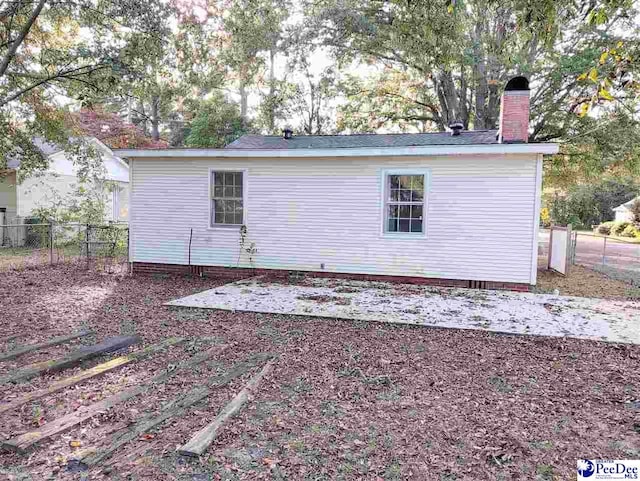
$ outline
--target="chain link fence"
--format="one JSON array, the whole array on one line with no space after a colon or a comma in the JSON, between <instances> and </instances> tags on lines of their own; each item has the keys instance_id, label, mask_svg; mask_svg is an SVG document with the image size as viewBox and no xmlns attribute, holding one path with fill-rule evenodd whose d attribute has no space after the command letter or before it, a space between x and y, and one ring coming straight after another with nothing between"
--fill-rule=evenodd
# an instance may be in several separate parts
<instances>
[{"instance_id":1,"label":"chain link fence","mask_svg":"<svg viewBox=\"0 0 640 481\"><path fill-rule=\"evenodd\" d=\"M109 272L120 271L126 272L128 268L128 225L123 223L113 223L102 225L95 225L75 223L40 223L27 221L21 224L0 225L0 270L19 269L39 265L69 263L85 268L95 268Z\"/></svg>"},{"instance_id":2,"label":"chain link fence","mask_svg":"<svg viewBox=\"0 0 640 481\"><path fill-rule=\"evenodd\" d=\"M580 232L575 234L573 249L573 263L590 267L611 277L640 286L640 243L604 236L599 236Z\"/></svg>"}]
</instances>

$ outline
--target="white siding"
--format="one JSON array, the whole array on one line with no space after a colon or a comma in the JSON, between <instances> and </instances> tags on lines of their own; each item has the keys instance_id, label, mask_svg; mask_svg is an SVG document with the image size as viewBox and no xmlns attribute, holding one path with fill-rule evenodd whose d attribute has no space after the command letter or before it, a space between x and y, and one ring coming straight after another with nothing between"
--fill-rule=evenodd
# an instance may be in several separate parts
<instances>
[{"instance_id":1,"label":"white siding","mask_svg":"<svg viewBox=\"0 0 640 481\"><path fill-rule=\"evenodd\" d=\"M630 222L634 219L632 213L628 210L624 211L620 210L616 210L618 211L615 211L615 219L613 219L617 222Z\"/></svg>"},{"instance_id":2,"label":"white siding","mask_svg":"<svg viewBox=\"0 0 640 481\"><path fill-rule=\"evenodd\" d=\"M35 209L43 207L51 207L57 205L65 198L75 191L77 180L75 176L47 172L24 179L17 187L18 197L18 215L21 217L30 217Z\"/></svg>"},{"instance_id":3,"label":"white siding","mask_svg":"<svg viewBox=\"0 0 640 481\"><path fill-rule=\"evenodd\" d=\"M536 154L504 156L444 157L278 159L136 159L132 164L131 223L132 261L187 265L190 228L193 232L191 262L195 265L235 266L300 270L325 271L532 283L532 266L536 213ZM381 175L382 170L403 168L431 169L431 181L427 200L426 237L394 238L382 234ZM258 251L251 265L247 255L239 255L239 233L237 228L209 228L209 168L236 168L248 171L247 214L248 243L253 241Z\"/></svg>"},{"instance_id":4,"label":"white siding","mask_svg":"<svg viewBox=\"0 0 640 481\"><path fill-rule=\"evenodd\" d=\"M16 181L16 177L15 172L9 171L0 175L0 208L4 208L6 210L5 214L4 221L8 223L13 221L17 214L17 204ZM0 237L0 244L2 243L2 239Z\"/></svg>"}]
</instances>

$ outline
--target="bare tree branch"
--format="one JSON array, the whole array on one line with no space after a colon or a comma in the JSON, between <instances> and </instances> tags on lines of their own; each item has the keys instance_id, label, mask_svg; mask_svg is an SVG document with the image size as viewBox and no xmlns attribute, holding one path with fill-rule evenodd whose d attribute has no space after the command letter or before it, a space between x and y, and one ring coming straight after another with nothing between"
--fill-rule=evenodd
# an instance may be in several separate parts
<instances>
[{"instance_id":1,"label":"bare tree branch","mask_svg":"<svg viewBox=\"0 0 640 481\"><path fill-rule=\"evenodd\" d=\"M25 39L36 20L40 14L47 0L39 0L39 1L35 8L26 22L23 26L17 38L11 42L10 46L4 58L0 64L0 77L3 77L9 65L13 59L18 49Z\"/></svg>"}]
</instances>

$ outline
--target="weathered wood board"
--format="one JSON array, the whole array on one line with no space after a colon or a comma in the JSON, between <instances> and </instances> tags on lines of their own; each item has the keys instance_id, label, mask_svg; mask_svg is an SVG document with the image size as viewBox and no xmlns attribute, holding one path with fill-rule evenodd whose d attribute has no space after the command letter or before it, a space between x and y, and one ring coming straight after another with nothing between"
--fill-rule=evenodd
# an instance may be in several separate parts
<instances>
[{"instance_id":1,"label":"weathered wood board","mask_svg":"<svg viewBox=\"0 0 640 481\"><path fill-rule=\"evenodd\" d=\"M91 405L81 407L74 412L45 424L37 430L25 433L2 443L3 448L20 452L25 452L34 445L43 440L62 433L100 413L107 411L114 406L148 391L158 384L162 383L175 376L184 370L192 367L222 352L226 346L217 346L203 353L199 354L180 364L175 368L165 370L146 383L117 393Z\"/></svg>"},{"instance_id":2,"label":"weathered wood board","mask_svg":"<svg viewBox=\"0 0 640 481\"><path fill-rule=\"evenodd\" d=\"M271 360L265 365L261 371L251 378L244 388L230 401L216 417L213 421L198 432L185 444L178 449L179 454L196 457L202 455L208 448L217 436L219 431L228 420L239 411L249 398L249 397L257 388L262 379L272 371L275 361Z\"/></svg>"},{"instance_id":3,"label":"weathered wood board","mask_svg":"<svg viewBox=\"0 0 640 481\"><path fill-rule=\"evenodd\" d=\"M88 467L96 466L109 457L122 446L140 437L140 435L158 426L171 418L183 416L191 407L204 400L216 389L225 385L249 371L259 362L272 358L273 354L261 354L248 361L244 361L237 364L227 373L210 379L204 386L194 388L185 395L178 397L166 405L156 417L145 419L126 429L120 434L115 436L111 444L103 449L92 449L93 453L82 459L82 463Z\"/></svg>"},{"instance_id":4,"label":"weathered wood board","mask_svg":"<svg viewBox=\"0 0 640 481\"><path fill-rule=\"evenodd\" d=\"M25 380L38 376L55 372L75 366L84 361L137 344L142 340L136 336L116 336L118 337L109 338L96 345L84 347L60 359L47 361L34 364L18 370L4 377L0 378L0 384Z\"/></svg>"},{"instance_id":5,"label":"weathered wood board","mask_svg":"<svg viewBox=\"0 0 640 481\"><path fill-rule=\"evenodd\" d=\"M76 385L92 378L100 376L120 367L139 360L154 354L168 347L182 343L186 339L173 337L167 339L160 343L149 346L139 351L134 352L128 355L119 357L93 367L82 371L77 374L58 381L46 388L29 393L5 404L0 405L0 414L14 409L24 404L41 398L54 393L71 386Z\"/></svg>"},{"instance_id":6,"label":"weathered wood board","mask_svg":"<svg viewBox=\"0 0 640 481\"><path fill-rule=\"evenodd\" d=\"M82 331L80 332L63 336L56 337L40 343L22 346L11 351L0 354L0 361L5 361L36 350L61 344L77 338L89 335L92 331Z\"/></svg>"}]
</instances>

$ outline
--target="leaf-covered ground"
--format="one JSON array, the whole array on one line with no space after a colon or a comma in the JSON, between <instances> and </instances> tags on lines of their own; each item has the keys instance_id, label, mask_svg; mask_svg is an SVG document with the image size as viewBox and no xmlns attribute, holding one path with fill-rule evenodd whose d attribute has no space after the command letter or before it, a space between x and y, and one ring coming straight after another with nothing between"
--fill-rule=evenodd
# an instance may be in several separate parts
<instances>
[{"instance_id":1,"label":"leaf-covered ground","mask_svg":"<svg viewBox=\"0 0 640 481\"><path fill-rule=\"evenodd\" d=\"M275 353L280 356L272 374L266 378L247 407L226 426L205 457L187 461L176 456L175 449L206 423L238 392L259 366L234 379L183 416L137 437L88 474L94 479L153 479L157 480L258 479L320 480L324 479L531 480L575 479L576 458L640 458L640 399L640 347L579 340L503 335L481 332L259 314L168 308L161 303L222 284L223 280L207 279L121 277L58 266L3 273L0 279L0 310L4 337L27 329L28 343L89 326L98 340L110 335L138 332L146 346L172 335L188 336L192 341L0 416L0 435L6 440L151 377L157 372L213 345L229 345L222 355L150 391L36 447L30 455L0 453L0 472L8 477L29 474L32 479L78 479L79 474L67 471L67 461L82 450L102 449L141 418L157 412L173 400L209 379L228 373L232 366L256 353ZM79 371L72 369L22 385L0 387L2 400L8 400ZM75 346L68 345L16 359L25 364L61 355Z\"/></svg>"}]
</instances>

